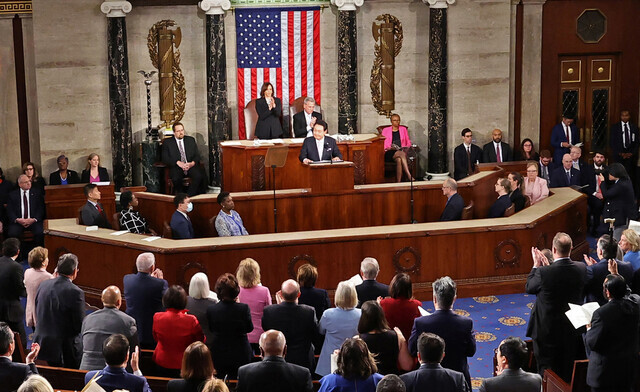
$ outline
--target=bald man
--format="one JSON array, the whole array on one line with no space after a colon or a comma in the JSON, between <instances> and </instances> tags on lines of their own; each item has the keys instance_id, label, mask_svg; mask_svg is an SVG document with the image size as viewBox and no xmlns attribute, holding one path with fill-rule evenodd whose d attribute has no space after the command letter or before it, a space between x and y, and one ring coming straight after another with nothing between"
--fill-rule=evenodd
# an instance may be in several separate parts
<instances>
[{"instance_id":1,"label":"bald man","mask_svg":"<svg viewBox=\"0 0 640 392\"><path fill-rule=\"evenodd\" d=\"M314 361L314 344L318 342L319 336L315 309L307 305L298 304L297 300L300 295L300 287L295 280L289 279L282 283L281 289L276 295L279 304L266 306L263 311L262 324L263 330L275 329L282 332L287 339L288 345L286 360L291 363L305 367L311 371Z\"/></svg>"},{"instance_id":2,"label":"bald man","mask_svg":"<svg viewBox=\"0 0 640 392\"><path fill-rule=\"evenodd\" d=\"M263 333L260 338L259 343L262 357L262 361L245 365L239 368L238 373L238 381L237 392L311 392L313 389L310 371L304 367L288 363L284 360L284 355L287 350L285 335L281 332L276 330L270 329Z\"/></svg>"},{"instance_id":3,"label":"bald man","mask_svg":"<svg viewBox=\"0 0 640 392\"><path fill-rule=\"evenodd\" d=\"M103 305L103 309L93 312L84 318L82 325L83 354L80 369L85 370L102 370L106 365L102 350L103 343L110 335L117 334L121 334L125 336L130 343L130 350L133 351L138 344L138 337L136 323L132 317L119 310L122 303L122 294L117 286L112 285L103 290L101 298Z\"/></svg>"},{"instance_id":4,"label":"bald man","mask_svg":"<svg viewBox=\"0 0 640 392\"><path fill-rule=\"evenodd\" d=\"M506 143L502 142L502 131L499 129L494 129L492 132L492 141L488 143L483 146L483 162L507 162L513 160L513 153L511 147Z\"/></svg>"},{"instance_id":5,"label":"bald man","mask_svg":"<svg viewBox=\"0 0 640 392\"><path fill-rule=\"evenodd\" d=\"M562 165L551 172L550 179L549 188L566 187L574 185L579 186L581 185L581 178L580 171L573 167L573 160L570 154L565 154L562 158Z\"/></svg>"}]
</instances>

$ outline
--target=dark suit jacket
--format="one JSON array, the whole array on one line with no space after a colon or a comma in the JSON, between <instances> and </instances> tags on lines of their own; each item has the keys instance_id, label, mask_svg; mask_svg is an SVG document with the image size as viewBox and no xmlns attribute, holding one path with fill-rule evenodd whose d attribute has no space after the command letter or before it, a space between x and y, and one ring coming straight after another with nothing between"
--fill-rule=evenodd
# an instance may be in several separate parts
<instances>
[{"instance_id":1,"label":"dark suit jacket","mask_svg":"<svg viewBox=\"0 0 640 392\"><path fill-rule=\"evenodd\" d=\"M280 98L274 97L275 101L275 107L269 111L265 98L260 98L256 100L255 108L258 115L258 119L256 124L255 135L258 139L272 139L282 137L283 133L281 121L282 109L282 103Z\"/></svg>"},{"instance_id":2,"label":"dark suit jacket","mask_svg":"<svg viewBox=\"0 0 640 392\"><path fill-rule=\"evenodd\" d=\"M557 123L552 129L551 140L551 144L554 149L553 154L553 159L557 164L561 163L563 155L570 153L570 148L561 147L561 142L568 142L566 136L564 127L562 123ZM577 126L574 122L570 127L571 133L571 144L574 145L580 142L580 137Z\"/></svg>"},{"instance_id":3,"label":"dark suit jacket","mask_svg":"<svg viewBox=\"0 0 640 392\"><path fill-rule=\"evenodd\" d=\"M626 179L619 179L616 184L605 181L601 183L601 189L604 200L603 218L615 218L615 226L625 225L628 219L636 219L637 211L634 195L633 186L630 180Z\"/></svg>"},{"instance_id":4,"label":"dark suit jacket","mask_svg":"<svg viewBox=\"0 0 640 392\"><path fill-rule=\"evenodd\" d=\"M463 143L454 148L454 178L456 181L460 179L464 178L472 174L468 172L468 166L466 149ZM477 161L481 163L483 162L483 153L481 148L475 144L471 144L471 169L475 171L476 163Z\"/></svg>"},{"instance_id":5,"label":"dark suit jacket","mask_svg":"<svg viewBox=\"0 0 640 392\"><path fill-rule=\"evenodd\" d=\"M313 392L311 373L307 368L293 364L287 363L282 357L274 356L267 356L260 362L248 364L239 368L238 373L238 379L237 392Z\"/></svg>"},{"instance_id":6,"label":"dark suit jacket","mask_svg":"<svg viewBox=\"0 0 640 392\"><path fill-rule=\"evenodd\" d=\"M189 239L194 238L194 232L193 227L191 221L186 218L180 212L176 210L173 214L170 223L172 234L174 239Z\"/></svg>"},{"instance_id":7,"label":"dark suit jacket","mask_svg":"<svg viewBox=\"0 0 640 392\"><path fill-rule=\"evenodd\" d=\"M293 116L293 122L294 134L296 138L303 138L307 137L307 124L304 110L297 113ZM322 120L322 114L318 112L314 111L310 116L317 118L317 120Z\"/></svg>"},{"instance_id":8,"label":"dark suit jacket","mask_svg":"<svg viewBox=\"0 0 640 392\"><path fill-rule=\"evenodd\" d=\"M404 383L406 388L406 392L434 391L441 392L465 392L472 390L465 380L464 375L460 372L445 368L439 364L432 364L422 363L418 369L402 375L400 377Z\"/></svg>"},{"instance_id":9,"label":"dark suit jacket","mask_svg":"<svg viewBox=\"0 0 640 392\"><path fill-rule=\"evenodd\" d=\"M483 146L483 155L482 162L486 163L489 162L497 162L496 152L492 141ZM501 142L500 147L503 162L513 161L513 152L510 146L506 142Z\"/></svg>"},{"instance_id":10,"label":"dark suit jacket","mask_svg":"<svg viewBox=\"0 0 640 392\"><path fill-rule=\"evenodd\" d=\"M342 155L340 151L334 138L327 135L324 138L324 146L322 158L318 156L318 150L316 144L316 139L313 137L309 137L304 140L300 153L299 158L301 162L306 158L310 159L311 161L330 160L334 157L338 157L341 159L343 159Z\"/></svg>"},{"instance_id":11,"label":"dark suit jacket","mask_svg":"<svg viewBox=\"0 0 640 392\"><path fill-rule=\"evenodd\" d=\"M117 367L106 366L103 370L96 370L88 372L85 376L85 384L89 382L97 372L102 376L97 382L106 392L110 392L114 390L124 389L130 392L151 392L148 384L146 378L129 373L125 369Z\"/></svg>"},{"instance_id":12,"label":"dark suit jacket","mask_svg":"<svg viewBox=\"0 0 640 392\"><path fill-rule=\"evenodd\" d=\"M67 168L67 184L75 184L80 183L80 178L76 172ZM61 185L61 180L59 170L58 170L50 174L49 181L49 185ZM102 177L100 174L101 179L102 181ZM106 168L105 171L106 173ZM108 178L108 173L107 176Z\"/></svg>"},{"instance_id":13,"label":"dark suit jacket","mask_svg":"<svg viewBox=\"0 0 640 392\"><path fill-rule=\"evenodd\" d=\"M167 384L167 392L201 392L204 386L208 380L204 380L191 378L187 380L181 379L176 379L170 380Z\"/></svg>"},{"instance_id":14,"label":"dark suit jacket","mask_svg":"<svg viewBox=\"0 0 640 392\"><path fill-rule=\"evenodd\" d=\"M440 217L440 221L450 221L461 220L462 212L464 208L464 201L458 193L454 193L448 201Z\"/></svg>"},{"instance_id":15,"label":"dark suit jacket","mask_svg":"<svg viewBox=\"0 0 640 392\"><path fill-rule=\"evenodd\" d=\"M263 331L274 329L282 332L286 338L287 350L285 358L287 362L312 369L314 365L314 348L313 343L318 341L319 336L318 329L317 320L314 308L306 305L300 305L288 302L284 302L280 304L267 306L263 309L262 324Z\"/></svg>"},{"instance_id":16,"label":"dark suit jacket","mask_svg":"<svg viewBox=\"0 0 640 392\"><path fill-rule=\"evenodd\" d=\"M540 392L542 389L542 379L540 375L523 371L522 369L512 370L514 369L504 369L502 373L495 377L483 379L479 392L510 392L514 391L523 392Z\"/></svg>"},{"instance_id":17,"label":"dark suit jacket","mask_svg":"<svg viewBox=\"0 0 640 392\"><path fill-rule=\"evenodd\" d=\"M548 164L547 169L547 177L543 176L543 173L542 166L538 160L538 176L545 179L549 182L551 175L551 173L555 170L557 166L556 165L553 161Z\"/></svg>"},{"instance_id":18,"label":"dark suit jacket","mask_svg":"<svg viewBox=\"0 0 640 392\"><path fill-rule=\"evenodd\" d=\"M587 266L587 279L585 283L584 293L585 295L585 302L598 302L600 306L605 305L608 301L604 298L602 286L607 275L609 275L608 266L608 261L604 259L591 266ZM618 268L618 273L623 276L626 282L631 282L633 277L633 266L628 262L617 260Z\"/></svg>"},{"instance_id":19,"label":"dark suit jacket","mask_svg":"<svg viewBox=\"0 0 640 392\"><path fill-rule=\"evenodd\" d=\"M217 377L223 379L226 374L231 379L236 378L238 368L250 362L252 357L252 350L248 342L247 333L251 332L254 327L251 319L250 310L248 305L231 301L222 301L208 307L207 312L207 317L213 338L211 342L207 342L212 354L213 362L217 371Z\"/></svg>"},{"instance_id":20,"label":"dark suit jacket","mask_svg":"<svg viewBox=\"0 0 640 392\"><path fill-rule=\"evenodd\" d=\"M572 167L571 170L571 182L569 183L566 176L566 171L562 165L551 172L550 179L549 188L566 187L574 185L579 186L581 185L582 179L580 171Z\"/></svg>"},{"instance_id":21,"label":"dark suit jacket","mask_svg":"<svg viewBox=\"0 0 640 392\"><path fill-rule=\"evenodd\" d=\"M100 178L100 182L106 182L110 181L110 177L109 176L106 168L98 166L98 174ZM86 169L82 171L81 176L80 183L89 183L90 181L90 169L88 170Z\"/></svg>"},{"instance_id":22,"label":"dark suit jacket","mask_svg":"<svg viewBox=\"0 0 640 392\"><path fill-rule=\"evenodd\" d=\"M639 143L640 143L638 127L634 124L628 123L631 140L627 148L624 147L623 138L623 130L621 121L619 121L612 125L610 131L610 144L613 154L612 158L614 162L618 162L623 163L624 161L619 154L622 153L629 153L633 154L631 161L635 163L637 159Z\"/></svg>"},{"instance_id":23,"label":"dark suit jacket","mask_svg":"<svg viewBox=\"0 0 640 392\"><path fill-rule=\"evenodd\" d=\"M593 164L586 166L581 174L583 178L583 184L588 185L584 190L585 193L590 196L596 191L597 182L596 175L596 171ZM602 165L603 169L606 169L606 165Z\"/></svg>"},{"instance_id":24,"label":"dark suit jacket","mask_svg":"<svg viewBox=\"0 0 640 392\"><path fill-rule=\"evenodd\" d=\"M0 357L0 383L2 391L16 391L20 386L24 380L33 374L39 374L34 363L28 364L12 362L10 359L4 357Z\"/></svg>"},{"instance_id":25,"label":"dark suit jacket","mask_svg":"<svg viewBox=\"0 0 640 392\"><path fill-rule=\"evenodd\" d=\"M23 268L19 263L6 256L0 257L0 321L21 322L24 317L24 311L20 301L20 297L26 297L26 290L23 281Z\"/></svg>"},{"instance_id":26,"label":"dark suit jacket","mask_svg":"<svg viewBox=\"0 0 640 392\"><path fill-rule=\"evenodd\" d=\"M358 303L357 307L360 308L363 303L370 300L376 300L379 296L383 298L389 296L389 286L385 284L380 283L375 280L365 280L359 285L355 286L357 292L358 298Z\"/></svg>"},{"instance_id":27,"label":"dark suit jacket","mask_svg":"<svg viewBox=\"0 0 640 392\"><path fill-rule=\"evenodd\" d=\"M433 314L416 318L412 330L408 343L409 350L413 356L416 356L417 350L417 341L421 333L426 332L434 333L444 339L446 347L445 352L446 354L441 363L443 367L463 373L469 387L471 385L468 362L466 358L474 355L476 351L476 343L473 331L473 322L471 318L459 315L450 310L436 310Z\"/></svg>"},{"instance_id":28,"label":"dark suit jacket","mask_svg":"<svg viewBox=\"0 0 640 392\"><path fill-rule=\"evenodd\" d=\"M170 177L175 177L175 174L184 174L183 170L175 163L181 160L180 152L175 137L171 137L163 141L162 148L162 162L170 168ZM194 162L198 166L201 160L195 139L190 136L184 136L183 140L185 155L187 162Z\"/></svg>"},{"instance_id":29,"label":"dark suit jacket","mask_svg":"<svg viewBox=\"0 0 640 392\"><path fill-rule=\"evenodd\" d=\"M53 279L43 281L39 286L35 302L36 306L36 317L38 324L35 332L34 341L40 344L41 348L38 358L56 364L62 364L68 368L78 368L82 352L81 343L81 334L82 322L85 315L85 297L84 292L63 275Z\"/></svg>"},{"instance_id":30,"label":"dark suit jacket","mask_svg":"<svg viewBox=\"0 0 640 392\"><path fill-rule=\"evenodd\" d=\"M143 348L153 348L155 345L152 333L153 315L157 312L161 312L165 310L162 304L162 296L169 286L166 280L156 278L147 273L139 272L138 273L125 275L123 281L124 296L126 301L126 313L135 319L138 331L138 335L140 343Z\"/></svg>"},{"instance_id":31,"label":"dark suit jacket","mask_svg":"<svg viewBox=\"0 0 640 392\"><path fill-rule=\"evenodd\" d=\"M519 212L520 211L524 208L526 201L520 189L518 188L511 192L509 196L510 200L514 204L515 212Z\"/></svg>"},{"instance_id":32,"label":"dark suit jacket","mask_svg":"<svg viewBox=\"0 0 640 392\"><path fill-rule=\"evenodd\" d=\"M595 311L592 318L590 330L585 335L585 345L590 351L587 375L587 384L592 387L621 391L629 391L634 379L634 375L638 370L638 325L640 321L640 313L638 305L638 296L634 295L623 299L613 299Z\"/></svg>"},{"instance_id":33,"label":"dark suit jacket","mask_svg":"<svg viewBox=\"0 0 640 392\"><path fill-rule=\"evenodd\" d=\"M43 195L34 189L30 189L28 200L29 200L30 216L42 224L45 214L45 209ZM17 218L22 218L22 214L21 210L22 206L21 189L16 189L9 194L7 202L7 214L9 223L14 223Z\"/></svg>"},{"instance_id":34,"label":"dark suit jacket","mask_svg":"<svg viewBox=\"0 0 640 392\"><path fill-rule=\"evenodd\" d=\"M326 309L327 309L331 306L327 291L326 290L313 287L300 287L300 296L298 299L298 303L301 304L308 305L314 308L317 320L319 320Z\"/></svg>"},{"instance_id":35,"label":"dark suit jacket","mask_svg":"<svg viewBox=\"0 0 640 392\"><path fill-rule=\"evenodd\" d=\"M508 194L506 194L499 197L490 208L487 218L492 218L503 217L506 210L512 203L510 198Z\"/></svg>"},{"instance_id":36,"label":"dark suit jacket","mask_svg":"<svg viewBox=\"0 0 640 392\"><path fill-rule=\"evenodd\" d=\"M107 217L102 204L98 202L98 204L102 210L102 214L98 210L91 202L87 201L83 207L81 212L82 220L83 224L87 226L92 226L96 225L102 228L111 229L111 225Z\"/></svg>"}]
</instances>

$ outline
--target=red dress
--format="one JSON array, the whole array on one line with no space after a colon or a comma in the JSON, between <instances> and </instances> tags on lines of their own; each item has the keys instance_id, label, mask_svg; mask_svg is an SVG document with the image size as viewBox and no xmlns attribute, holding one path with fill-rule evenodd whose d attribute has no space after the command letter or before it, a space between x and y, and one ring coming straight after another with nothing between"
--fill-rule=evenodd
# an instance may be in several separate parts
<instances>
[{"instance_id":1,"label":"red dress","mask_svg":"<svg viewBox=\"0 0 640 392\"><path fill-rule=\"evenodd\" d=\"M170 308L163 312L155 313L153 321L153 338L157 342L157 346L153 354L153 361L160 366L169 369L180 369L182 364L182 359L184 351L190 344L196 341L206 341L200 325L196 317L186 313L187 309L179 310Z\"/></svg>"},{"instance_id":2,"label":"red dress","mask_svg":"<svg viewBox=\"0 0 640 392\"><path fill-rule=\"evenodd\" d=\"M388 297L382 300L380 304L384 312L390 328L399 327L405 338L408 340L410 336L414 320L416 317L420 317L420 313L417 307L421 306L421 302L415 299L395 298Z\"/></svg>"}]
</instances>

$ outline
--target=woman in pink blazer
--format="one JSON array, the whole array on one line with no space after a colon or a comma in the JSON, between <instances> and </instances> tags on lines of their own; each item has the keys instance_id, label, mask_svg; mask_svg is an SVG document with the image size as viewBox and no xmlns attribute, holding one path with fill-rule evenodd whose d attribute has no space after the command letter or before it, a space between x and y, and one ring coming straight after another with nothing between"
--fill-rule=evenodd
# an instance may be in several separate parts
<instances>
[{"instance_id":1,"label":"woman in pink blazer","mask_svg":"<svg viewBox=\"0 0 640 392\"><path fill-rule=\"evenodd\" d=\"M532 205L549 196L549 192L548 186L546 180L538 176L538 166L537 162L529 162L527 165L527 177L524 184L524 194L529 196L531 205Z\"/></svg>"},{"instance_id":2,"label":"woman in pink blazer","mask_svg":"<svg viewBox=\"0 0 640 392\"><path fill-rule=\"evenodd\" d=\"M248 258L241 261L236 272L236 277L240 286L240 292L238 296L239 302L247 304L250 309L252 322L254 327L253 331L247 334L248 340L256 354L261 354L258 343L261 335L264 332L261 326L262 324L263 309L267 306L272 304L272 299L269 289L265 286L261 286L260 266L253 258Z\"/></svg>"},{"instance_id":3,"label":"woman in pink blazer","mask_svg":"<svg viewBox=\"0 0 640 392\"><path fill-rule=\"evenodd\" d=\"M35 309L35 299L39 285L45 280L51 279L52 275L46 269L49 261L48 256L48 249L41 247L36 247L28 253L28 262L31 268L26 270L24 276L24 282L27 294L26 311L25 322L26 320L26 325L35 329L37 323Z\"/></svg>"},{"instance_id":4,"label":"woman in pink blazer","mask_svg":"<svg viewBox=\"0 0 640 392\"><path fill-rule=\"evenodd\" d=\"M392 125L383 129L381 133L385 138L384 143L385 154L384 159L388 162L396 162L396 181L399 182L402 180L403 170L407 177L408 178L413 178L408 167L406 153L401 149L405 147L411 147L412 143L409 137L407 128L403 126L400 126L400 116L394 113L391 117L391 121Z\"/></svg>"}]
</instances>

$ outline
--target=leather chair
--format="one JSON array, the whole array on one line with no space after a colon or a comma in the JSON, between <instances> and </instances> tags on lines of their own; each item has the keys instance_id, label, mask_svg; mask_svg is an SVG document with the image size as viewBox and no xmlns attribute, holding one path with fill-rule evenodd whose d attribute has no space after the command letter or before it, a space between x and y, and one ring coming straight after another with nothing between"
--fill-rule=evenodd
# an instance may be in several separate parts
<instances>
[{"instance_id":1,"label":"leather chair","mask_svg":"<svg viewBox=\"0 0 640 392\"><path fill-rule=\"evenodd\" d=\"M473 200L471 200L468 205L463 208L461 219L464 220L468 220L473 219L474 208L474 204Z\"/></svg>"},{"instance_id":2,"label":"leather chair","mask_svg":"<svg viewBox=\"0 0 640 392\"><path fill-rule=\"evenodd\" d=\"M524 195L525 201L524 208L530 207L531 205L531 200L529 196L528 195Z\"/></svg>"},{"instance_id":3,"label":"leather chair","mask_svg":"<svg viewBox=\"0 0 640 392\"><path fill-rule=\"evenodd\" d=\"M163 223L163 229L162 236L163 238L172 239L172 231L169 222L165 221Z\"/></svg>"},{"instance_id":4,"label":"leather chair","mask_svg":"<svg viewBox=\"0 0 640 392\"><path fill-rule=\"evenodd\" d=\"M249 102L245 107L243 113L244 111L245 127L246 139L251 140L255 138L254 134L256 126L258 119L258 115L256 111L255 105L257 104L255 99Z\"/></svg>"},{"instance_id":5,"label":"leather chair","mask_svg":"<svg viewBox=\"0 0 640 392\"><path fill-rule=\"evenodd\" d=\"M120 231L121 229L120 223L119 220L121 216L121 212L117 212L113 214L111 223L113 230Z\"/></svg>"},{"instance_id":6,"label":"leather chair","mask_svg":"<svg viewBox=\"0 0 640 392\"><path fill-rule=\"evenodd\" d=\"M299 97L294 100L291 104L289 108L289 117L290 137L294 138L295 136L293 125L293 119L294 115L300 112L304 109L304 99L307 97ZM314 111L318 112L322 114L323 119L325 118L324 113L320 105L316 103Z\"/></svg>"},{"instance_id":7,"label":"leather chair","mask_svg":"<svg viewBox=\"0 0 640 392\"><path fill-rule=\"evenodd\" d=\"M504 217L508 217L513 215L515 212L515 206L513 203L505 210L504 215Z\"/></svg>"}]
</instances>

